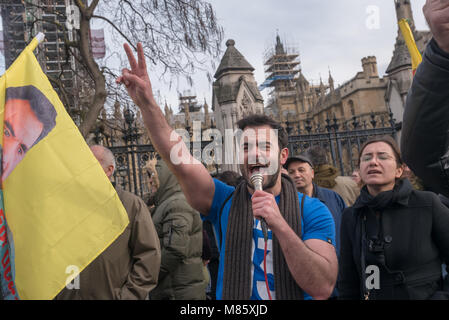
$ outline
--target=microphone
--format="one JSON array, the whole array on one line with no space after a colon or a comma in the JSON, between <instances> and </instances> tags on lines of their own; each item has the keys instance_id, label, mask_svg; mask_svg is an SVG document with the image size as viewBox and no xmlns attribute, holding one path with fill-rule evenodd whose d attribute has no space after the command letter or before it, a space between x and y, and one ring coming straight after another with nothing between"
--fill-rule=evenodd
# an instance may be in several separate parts
<instances>
[{"instance_id":1,"label":"microphone","mask_svg":"<svg viewBox=\"0 0 449 320\"><path fill-rule=\"evenodd\" d=\"M263 176L261 173L255 172L250 178L250 180L254 187L254 190L263 190L262 186L263 182ZM268 240L268 234L266 221L262 218L260 218L261 226L265 242L266 241Z\"/></svg>"}]
</instances>

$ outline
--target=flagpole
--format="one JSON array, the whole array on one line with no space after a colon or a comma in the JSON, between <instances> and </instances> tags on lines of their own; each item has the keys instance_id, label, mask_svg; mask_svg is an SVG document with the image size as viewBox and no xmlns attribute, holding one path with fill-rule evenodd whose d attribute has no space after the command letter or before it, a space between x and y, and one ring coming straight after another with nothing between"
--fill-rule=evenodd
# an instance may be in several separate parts
<instances>
[{"instance_id":1,"label":"flagpole","mask_svg":"<svg viewBox=\"0 0 449 320\"><path fill-rule=\"evenodd\" d=\"M35 38L37 39L39 44L41 44L44 40L45 38L45 34L41 32L39 32L36 36Z\"/></svg>"},{"instance_id":2,"label":"flagpole","mask_svg":"<svg viewBox=\"0 0 449 320\"><path fill-rule=\"evenodd\" d=\"M35 48L44 41L45 37L45 34L41 32L39 32L34 38L27 48L28 48L32 51L34 51Z\"/></svg>"}]
</instances>

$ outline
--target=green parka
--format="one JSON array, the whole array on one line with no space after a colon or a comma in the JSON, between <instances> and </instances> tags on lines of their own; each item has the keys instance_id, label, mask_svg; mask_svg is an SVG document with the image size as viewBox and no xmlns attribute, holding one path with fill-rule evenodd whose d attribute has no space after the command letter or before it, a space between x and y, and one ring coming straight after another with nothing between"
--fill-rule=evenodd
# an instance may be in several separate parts
<instances>
[{"instance_id":1,"label":"green parka","mask_svg":"<svg viewBox=\"0 0 449 320\"><path fill-rule=\"evenodd\" d=\"M158 283L157 287L150 293L150 299L154 300L169 299L184 300L205 299L205 291L202 256L202 221L198 212L191 208L186 199L176 178L170 171L163 161L159 161L156 167L159 180L159 187L155 196L155 207L151 210L152 218L160 240L161 252L161 264Z\"/></svg>"}]
</instances>

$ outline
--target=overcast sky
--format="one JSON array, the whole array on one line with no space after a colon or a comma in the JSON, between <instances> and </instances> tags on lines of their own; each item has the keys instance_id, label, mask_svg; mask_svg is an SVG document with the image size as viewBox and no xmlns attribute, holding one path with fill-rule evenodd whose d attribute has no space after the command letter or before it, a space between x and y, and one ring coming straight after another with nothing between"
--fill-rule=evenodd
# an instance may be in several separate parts
<instances>
[{"instance_id":1,"label":"overcast sky","mask_svg":"<svg viewBox=\"0 0 449 320\"><path fill-rule=\"evenodd\" d=\"M397 27L394 0L243 0L209 0L214 8L225 33L223 45L223 53L226 47L225 43L227 39L234 39L236 48L243 54L251 65L256 69L254 73L257 83L261 84L265 78L263 62L263 52L274 44L277 31L283 41L298 47L300 54L301 66L304 76L315 83L319 82L320 76L327 82L329 68L336 83L341 84L351 79L357 72L362 70L361 58L372 55L376 56L380 75L383 76L392 56L395 41L397 34ZM205 100L211 105L212 90L203 73L194 78L196 82L193 91L197 94L199 102ZM174 109L178 105L176 89L181 92L189 87L181 85L169 92L162 82L158 83L154 82L154 86ZM422 11L425 0L411 0L417 30L428 30ZM262 92L265 97L269 89L266 89Z\"/></svg>"}]
</instances>

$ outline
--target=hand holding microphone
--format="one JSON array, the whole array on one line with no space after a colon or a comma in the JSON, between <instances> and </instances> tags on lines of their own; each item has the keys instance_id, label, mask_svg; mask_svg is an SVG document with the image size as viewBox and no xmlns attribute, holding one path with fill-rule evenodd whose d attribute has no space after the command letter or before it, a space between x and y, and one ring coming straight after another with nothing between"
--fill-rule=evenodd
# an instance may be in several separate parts
<instances>
[{"instance_id":1,"label":"hand holding microphone","mask_svg":"<svg viewBox=\"0 0 449 320\"><path fill-rule=\"evenodd\" d=\"M267 271L266 263L267 261L267 256L268 248L267 250L268 236L268 231L266 222L264 218L260 218L261 226L264 238L265 243L264 252L263 268L264 270L265 282L268 296L271 301L272 299L269 287ZM263 190L263 176L261 173L257 172L250 177L250 180L254 187L254 190Z\"/></svg>"},{"instance_id":2,"label":"hand holding microphone","mask_svg":"<svg viewBox=\"0 0 449 320\"><path fill-rule=\"evenodd\" d=\"M250 180L253 185L255 190L263 190L262 186L263 182L263 176L262 174L257 172L258 173L254 173L250 178ZM268 231L266 221L262 218L260 218L262 231L263 232L264 240L267 241L268 239Z\"/></svg>"}]
</instances>

